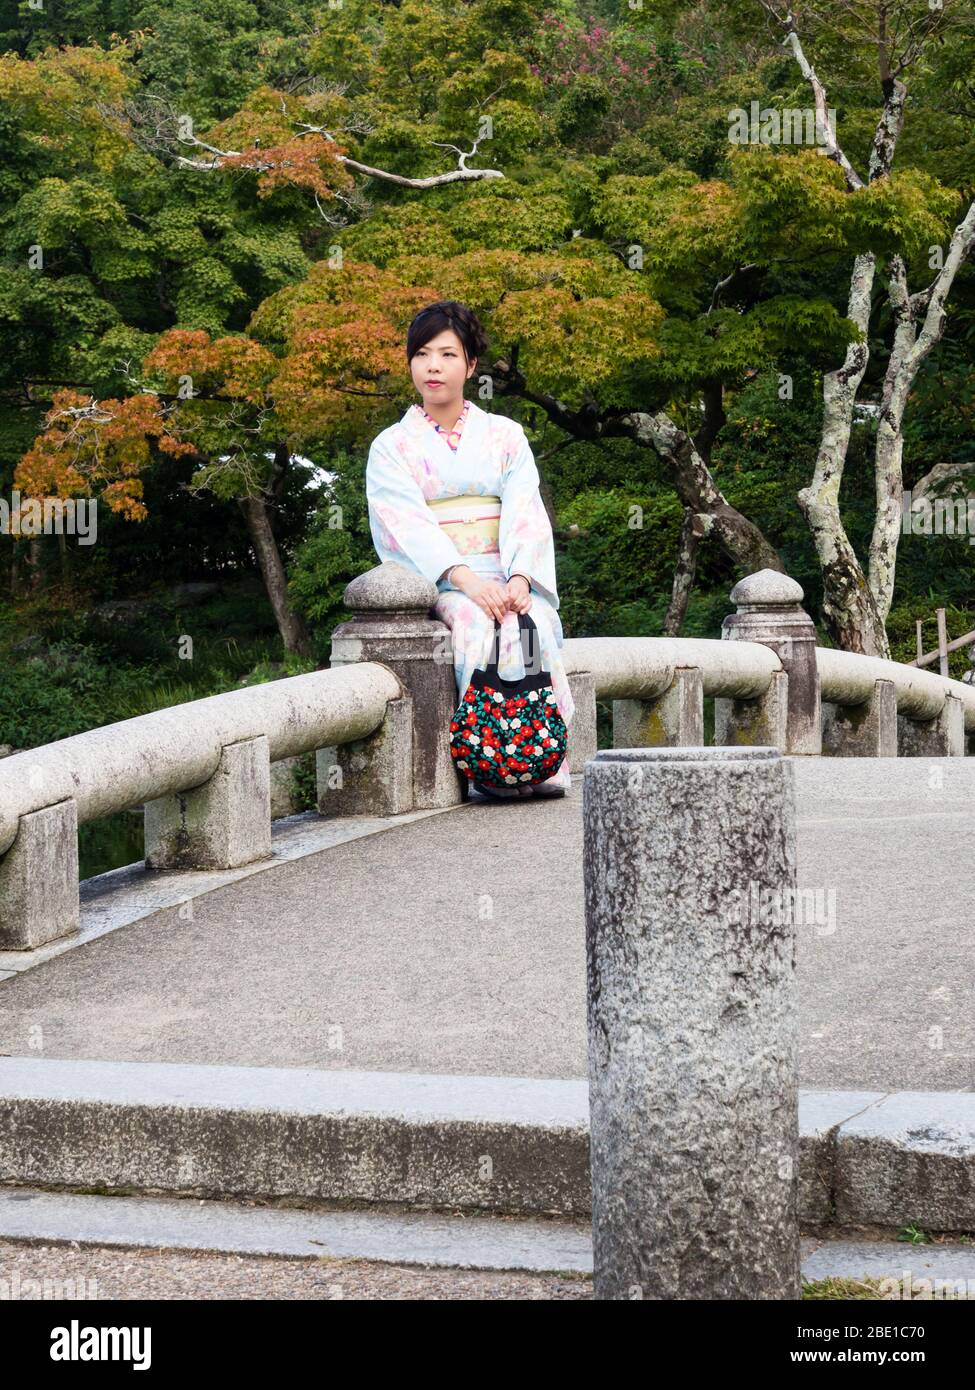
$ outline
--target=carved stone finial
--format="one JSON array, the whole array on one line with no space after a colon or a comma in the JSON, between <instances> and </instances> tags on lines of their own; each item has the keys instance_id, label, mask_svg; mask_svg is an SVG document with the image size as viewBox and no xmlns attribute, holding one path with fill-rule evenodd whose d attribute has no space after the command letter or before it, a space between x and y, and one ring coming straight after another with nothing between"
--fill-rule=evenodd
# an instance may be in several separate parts
<instances>
[{"instance_id":1,"label":"carved stone finial","mask_svg":"<svg viewBox=\"0 0 975 1390\"><path fill-rule=\"evenodd\" d=\"M346 606L357 612L396 611L428 611L437 600L438 592L435 585L421 575L392 561L386 561L359 575L346 586L343 597Z\"/></svg>"},{"instance_id":2,"label":"carved stone finial","mask_svg":"<svg viewBox=\"0 0 975 1390\"><path fill-rule=\"evenodd\" d=\"M801 604L805 592L798 582L785 573L767 568L742 578L732 589L730 598L740 609Z\"/></svg>"}]
</instances>

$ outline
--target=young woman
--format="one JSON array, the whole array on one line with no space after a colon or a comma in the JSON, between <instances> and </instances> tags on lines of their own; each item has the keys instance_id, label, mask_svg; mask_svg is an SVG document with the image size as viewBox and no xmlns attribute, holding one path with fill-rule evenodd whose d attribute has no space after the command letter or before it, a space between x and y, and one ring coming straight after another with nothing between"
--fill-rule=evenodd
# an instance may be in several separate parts
<instances>
[{"instance_id":1,"label":"young woman","mask_svg":"<svg viewBox=\"0 0 975 1390\"><path fill-rule=\"evenodd\" d=\"M462 394L488 344L482 327L471 309L454 301L441 301L422 310L409 326L406 350L414 385L423 403L411 405L400 421L379 433L370 448L365 478L372 538L380 559L410 567L435 583L440 594L432 610L450 629L459 700L466 691L474 668L483 668L492 653L496 617L501 623L497 671L506 680L526 675L518 614L529 613L537 629L542 668L551 672L553 692L567 726L575 709L559 650L563 643L551 526L538 489L539 477L523 427L505 416L486 412ZM556 774L540 785L503 789L474 784L480 794L504 799L535 795L562 796L571 783L565 760Z\"/></svg>"}]
</instances>

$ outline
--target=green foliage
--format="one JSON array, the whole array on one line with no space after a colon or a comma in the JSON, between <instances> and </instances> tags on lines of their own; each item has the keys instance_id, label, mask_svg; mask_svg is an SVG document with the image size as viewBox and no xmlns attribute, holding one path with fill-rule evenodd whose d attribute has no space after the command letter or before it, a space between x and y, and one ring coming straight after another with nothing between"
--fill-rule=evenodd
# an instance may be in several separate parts
<instances>
[{"instance_id":1,"label":"green foliage","mask_svg":"<svg viewBox=\"0 0 975 1390\"><path fill-rule=\"evenodd\" d=\"M148 85L181 93L182 109L192 116L200 128L237 110L260 80L286 72L290 64L299 59L310 28L304 11L287 0L151 0L137 9L130 26L141 33L138 55L140 73Z\"/></svg>"},{"instance_id":2,"label":"green foliage","mask_svg":"<svg viewBox=\"0 0 975 1390\"><path fill-rule=\"evenodd\" d=\"M564 628L574 636L605 635L631 635L660 631L669 593L681 521L681 508L671 492L655 495L615 488L583 492L560 510L560 530L578 526L579 535L569 539L559 561L561 613Z\"/></svg>"},{"instance_id":3,"label":"green foliage","mask_svg":"<svg viewBox=\"0 0 975 1390\"><path fill-rule=\"evenodd\" d=\"M317 805L317 761L315 752L311 752L298 758L291 772L291 794L296 813L307 810L314 810Z\"/></svg>"},{"instance_id":4,"label":"green foliage","mask_svg":"<svg viewBox=\"0 0 975 1390\"><path fill-rule=\"evenodd\" d=\"M333 476L318 489L316 509L306 538L296 550L292 563L289 591L297 611L303 614L314 627L321 655L326 656L331 633L338 624L350 616L343 600L344 590L350 579L374 566L378 561L371 540L365 496L365 459L339 451L329 459L327 466Z\"/></svg>"},{"instance_id":5,"label":"green foliage","mask_svg":"<svg viewBox=\"0 0 975 1390\"><path fill-rule=\"evenodd\" d=\"M0 689L0 743L7 743L18 749L41 745L125 716L120 714L137 690L144 690L154 675L150 668L119 668L102 664L96 651L78 644L62 642L51 645L44 657L31 658L20 665L7 665Z\"/></svg>"},{"instance_id":6,"label":"green foliage","mask_svg":"<svg viewBox=\"0 0 975 1390\"><path fill-rule=\"evenodd\" d=\"M949 642L975 631L975 602L964 606L946 602L936 589L912 594L893 607L887 621L887 629L893 660L908 662L917 658L916 623L921 620L923 652L927 655L938 648L936 608L944 606L947 635ZM959 680L974 669L967 646L949 654L948 665L950 677ZM939 666L936 660L926 668L938 672ZM970 645L975 646L975 638Z\"/></svg>"},{"instance_id":7,"label":"green foliage","mask_svg":"<svg viewBox=\"0 0 975 1390\"><path fill-rule=\"evenodd\" d=\"M279 649L258 585L245 581L202 603L183 610L170 592L156 589L141 597L146 612L134 608L130 620L80 608L77 596L56 589L4 614L0 626L0 742L19 748L33 747L96 727L233 688L257 669L270 673ZM192 638L191 659L181 656L181 638Z\"/></svg>"}]
</instances>

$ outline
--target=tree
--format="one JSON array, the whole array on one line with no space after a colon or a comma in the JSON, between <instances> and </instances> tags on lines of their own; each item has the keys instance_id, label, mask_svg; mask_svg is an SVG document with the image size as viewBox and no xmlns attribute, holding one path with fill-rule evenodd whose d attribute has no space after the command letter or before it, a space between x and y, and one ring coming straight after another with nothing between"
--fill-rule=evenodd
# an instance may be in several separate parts
<instances>
[{"instance_id":1,"label":"tree","mask_svg":"<svg viewBox=\"0 0 975 1390\"><path fill-rule=\"evenodd\" d=\"M887 300L893 324L893 337L880 397L875 459L876 510L866 573L845 530L838 500L857 397L867 369L878 250L872 249L856 255L850 280L847 314L859 329L859 338L848 345L842 364L825 376L823 433L811 483L797 495L816 543L824 579L824 613L836 643L849 650L884 656L890 655L885 625L893 597L897 551L902 522L904 414L918 370L944 334L947 299L960 268L975 244L975 202L971 202L948 242L947 250L936 258L937 274L923 289L910 292L905 251L896 248L884 258ZM874 51L883 105L874 133L866 179L856 170L827 118L827 90L805 50L794 8L760 0L762 10L782 27L785 42L811 90L828 157L842 173L850 195L891 186L894 161L903 128L908 91L904 76L919 65L932 45L967 24L971 34L972 8L968 4L854 3L850 0L831 5L828 16L817 7L807 7L818 29ZM921 248L912 236L914 254Z\"/></svg>"}]
</instances>

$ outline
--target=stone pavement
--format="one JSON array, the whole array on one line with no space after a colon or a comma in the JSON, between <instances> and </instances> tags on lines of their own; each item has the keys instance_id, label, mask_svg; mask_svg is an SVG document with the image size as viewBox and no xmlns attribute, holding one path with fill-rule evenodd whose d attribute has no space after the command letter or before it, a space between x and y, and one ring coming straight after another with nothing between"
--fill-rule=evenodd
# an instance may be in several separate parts
<instances>
[{"instance_id":1,"label":"stone pavement","mask_svg":"<svg viewBox=\"0 0 975 1390\"><path fill-rule=\"evenodd\" d=\"M564 800L464 806L380 824L370 833L287 859L261 871L228 876L186 908L160 910L0 981L0 1055L558 1078L584 1077L586 1061L581 774ZM954 762L953 774L970 776L971 760L814 760L806 760L799 803L799 883L819 893L819 916L797 927L801 1012L801 1085L808 1088L972 1090L975 1077L975 867L972 802L937 794L921 799L896 792L896 778L921 775L928 763ZM186 883L176 875L147 875L130 870L129 883ZM308 819L282 831L276 843L310 832ZM891 781L891 795L877 794L877 774Z\"/></svg>"}]
</instances>

